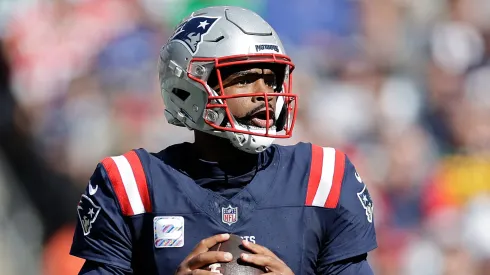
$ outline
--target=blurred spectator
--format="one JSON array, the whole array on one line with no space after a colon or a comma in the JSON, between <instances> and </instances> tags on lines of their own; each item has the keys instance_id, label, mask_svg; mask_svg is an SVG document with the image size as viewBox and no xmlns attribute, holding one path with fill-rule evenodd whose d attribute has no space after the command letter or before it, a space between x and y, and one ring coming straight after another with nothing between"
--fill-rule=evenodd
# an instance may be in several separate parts
<instances>
[{"instance_id":1,"label":"blurred spectator","mask_svg":"<svg viewBox=\"0 0 490 275\"><path fill-rule=\"evenodd\" d=\"M0 90L2 100L0 101L2 105L0 109L2 111L0 133L0 154L7 162L7 167L14 174L15 182L19 185L14 187L21 190L20 192L28 197L39 217L41 223L38 229L43 237L46 238L65 223L73 221L75 217L71 211L65 207L72 204L77 200L79 195L77 189L71 185L69 179L61 175L50 170L44 159L33 147L33 141L31 136L25 131L25 127L29 122L13 98L8 85ZM1 65L0 72L3 83L8 83L10 70L4 58Z\"/></svg>"}]
</instances>

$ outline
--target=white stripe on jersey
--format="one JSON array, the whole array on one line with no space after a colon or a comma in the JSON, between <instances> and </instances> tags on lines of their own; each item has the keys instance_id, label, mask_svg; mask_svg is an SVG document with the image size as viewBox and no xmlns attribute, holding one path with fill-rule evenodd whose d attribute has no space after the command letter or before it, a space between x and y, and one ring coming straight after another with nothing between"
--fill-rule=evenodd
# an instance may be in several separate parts
<instances>
[{"instance_id":1,"label":"white stripe on jersey","mask_svg":"<svg viewBox=\"0 0 490 275\"><path fill-rule=\"evenodd\" d=\"M318 188L312 203L313 206L324 207L330 193L332 186L335 168L335 149L330 147L323 147L323 156L322 169L320 181Z\"/></svg>"},{"instance_id":2,"label":"white stripe on jersey","mask_svg":"<svg viewBox=\"0 0 490 275\"><path fill-rule=\"evenodd\" d=\"M130 164L125 156L114 156L116 157L111 157L117 165L125 190L130 204L133 211L134 215L145 213L144 206L137 186L136 179L134 175Z\"/></svg>"}]
</instances>

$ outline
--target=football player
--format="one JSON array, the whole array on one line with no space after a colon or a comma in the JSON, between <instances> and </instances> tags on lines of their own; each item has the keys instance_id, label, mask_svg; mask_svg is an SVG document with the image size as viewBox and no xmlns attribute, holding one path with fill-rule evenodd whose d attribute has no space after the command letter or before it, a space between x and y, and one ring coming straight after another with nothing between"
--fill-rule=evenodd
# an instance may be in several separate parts
<instances>
[{"instance_id":1,"label":"football player","mask_svg":"<svg viewBox=\"0 0 490 275\"><path fill-rule=\"evenodd\" d=\"M275 138L287 138L291 136L296 116L297 96L291 92L293 64L272 27L256 14L243 8L218 6L198 10L182 21L160 52L159 77L168 123L195 131L195 142L173 145L157 153L150 153L143 149L136 149L119 156L107 157L98 164L77 207L79 219L70 254L86 259L80 274L88 275L117 274L214 274L201 268L210 264L233 260L227 252L207 251L212 246L229 238L228 232L239 235L251 253L241 255L242 260L261 266L271 274L372 274L366 254L377 247L372 202L366 186L345 154L337 149L302 143L292 146L280 146L272 144Z\"/></svg>"}]
</instances>

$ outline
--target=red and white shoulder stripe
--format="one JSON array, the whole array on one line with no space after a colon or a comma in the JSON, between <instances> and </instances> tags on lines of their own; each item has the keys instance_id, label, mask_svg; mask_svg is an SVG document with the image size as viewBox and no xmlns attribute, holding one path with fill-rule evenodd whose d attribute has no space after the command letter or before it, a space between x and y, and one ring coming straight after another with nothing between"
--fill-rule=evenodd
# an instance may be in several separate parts
<instances>
[{"instance_id":1,"label":"red and white shoulder stripe","mask_svg":"<svg viewBox=\"0 0 490 275\"><path fill-rule=\"evenodd\" d=\"M152 210L147 181L140 158L135 151L129 151L123 155L106 158L101 162L107 172L114 191L120 205L123 215L128 216L136 215L149 212Z\"/></svg>"},{"instance_id":2,"label":"red and white shoulder stripe","mask_svg":"<svg viewBox=\"0 0 490 275\"><path fill-rule=\"evenodd\" d=\"M310 173L308 183L306 199L305 205L329 208L336 208L339 200L344 173L345 165L345 154L342 152L333 148L327 147L321 147L316 145L312 145L312 151Z\"/></svg>"}]
</instances>

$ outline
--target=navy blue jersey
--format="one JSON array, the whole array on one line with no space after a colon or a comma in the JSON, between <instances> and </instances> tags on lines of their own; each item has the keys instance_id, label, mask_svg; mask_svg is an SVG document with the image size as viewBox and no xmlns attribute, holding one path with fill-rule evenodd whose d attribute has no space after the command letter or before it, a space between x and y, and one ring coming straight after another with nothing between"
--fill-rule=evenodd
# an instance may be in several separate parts
<instances>
[{"instance_id":1,"label":"navy blue jersey","mask_svg":"<svg viewBox=\"0 0 490 275\"><path fill-rule=\"evenodd\" d=\"M266 167L257 171L249 183L237 193L228 198L201 186L192 178L169 163L166 149L153 155L142 149L134 150L120 156L106 158L98 165L78 206L79 224L76 229L71 254L99 264L107 264L135 274L173 274L180 263L192 250L200 240L219 233L233 233L270 249L290 267L295 274L328 274L334 263L364 255L377 247L373 217L373 204L366 186L345 154L332 148L324 148L306 143L300 143L293 146L272 146L267 150L270 158Z\"/></svg>"}]
</instances>

